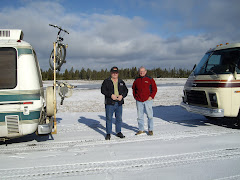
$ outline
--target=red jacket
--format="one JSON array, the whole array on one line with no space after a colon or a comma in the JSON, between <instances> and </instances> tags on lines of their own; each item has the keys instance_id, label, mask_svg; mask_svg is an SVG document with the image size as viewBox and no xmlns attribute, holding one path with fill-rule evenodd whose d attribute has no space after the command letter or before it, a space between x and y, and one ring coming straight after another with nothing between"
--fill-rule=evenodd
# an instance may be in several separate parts
<instances>
[{"instance_id":1,"label":"red jacket","mask_svg":"<svg viewBox=\"0 0 240 180\"><path fill-rule=\"evenodd\" d=\"M134 82L132 87L133 91L133 95L136 100L142 102L147 101L150 96L154 99L155 96L157 92L157 87L155 82L154 79L148 76L143 76L145 77L140 77L136 78Z\"/></svg>"}]
</instances>

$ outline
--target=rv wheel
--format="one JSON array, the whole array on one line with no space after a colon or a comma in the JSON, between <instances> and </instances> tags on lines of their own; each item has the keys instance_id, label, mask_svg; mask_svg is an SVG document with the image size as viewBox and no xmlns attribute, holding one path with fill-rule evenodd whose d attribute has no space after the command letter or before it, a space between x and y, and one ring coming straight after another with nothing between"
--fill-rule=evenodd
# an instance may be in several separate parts
<instances>
[{"instance_id":1,"label":"rv wheel","mask_svg":"<svg viewBox=\"0 0 240 180\"><path fill-rule=\"evenodd\" d=\"M53 116L54 114L54 91L52 86L48 87L46 89L46 108L47 116Z\"/></svg>"},{"instance_id":2,"label":"rv wheel","mask_svg":"<svg viewBox=\"0 0 240 180\"><path fill-rule=\"evenodd\" d=\"M235 126L239 127L240 129L240 109L237 117L236 116L236 121Z\"/></svg>"}]
</instances>

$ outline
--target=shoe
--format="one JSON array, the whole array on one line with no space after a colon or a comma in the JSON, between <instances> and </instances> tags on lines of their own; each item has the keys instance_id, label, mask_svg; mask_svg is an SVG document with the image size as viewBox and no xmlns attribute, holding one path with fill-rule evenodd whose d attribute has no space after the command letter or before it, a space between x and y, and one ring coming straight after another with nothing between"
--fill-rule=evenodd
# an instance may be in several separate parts
<instances>
[{"instance_id":1,"label":"shoe","mask_svg":"<svg viewBox=\"0 0 240 180\"><path fill-rule=\"evenodd\" d=\"M139 131L134 135L139 135L145 132L143 131Z\"/></svg>"},{"instance_id":2,"label":"shoe","mask_svg":"<svg viewBox=\"0 0 240 180\"><path fill-rule=\"evenodd\" d=\"M107 134L105 138L105 140L110 140L111 136L110 134Z\"/></svg>"},{"instance_id":3,"label":"shoe","mask_svg":"<svg viewBox=\"0 0 240 180\"><path fill-rule=\"evenodd\" d=\"M153 136L153 131L150 131L148 132L149 136Z\"/></svg>"},{"instance_id":4,"label":"shoe","mask_svg":"<svg viewBox=\"0 0 240 180\"><path fill-rule=\"evenodd\" d=\"M120 138L125 138L125 137L120 131L119 134L118 132L116 136Z\"/></svg>"}]
</instances>

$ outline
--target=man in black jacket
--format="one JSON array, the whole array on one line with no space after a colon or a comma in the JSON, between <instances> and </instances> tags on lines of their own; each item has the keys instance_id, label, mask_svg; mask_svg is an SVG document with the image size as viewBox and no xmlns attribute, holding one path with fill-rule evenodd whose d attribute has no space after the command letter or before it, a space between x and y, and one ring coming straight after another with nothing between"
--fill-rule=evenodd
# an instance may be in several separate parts
<instances>
[{"instance_id":1,"label":"man in black jacket","mask_svg":"<svg viewBox=\"0 0 240 180\"><path fill-rule=\"evenodd\" d=\"M123 80L119 79L118 76L118 68L116 67L112 67L111 70L111 77L108 78L103 81L101 88L101 93L106 96L105 97L105 101L106 121L106 132L107 134L105 138L106 140L110 140L112 131L112 120L114 112L115 112L116 122L116 130L117 136L121 138L125 138L121 131L122 121L122 104L124 104L124 99L127 95L128 94L128 90Z\"/></svg>"}]
</instances>

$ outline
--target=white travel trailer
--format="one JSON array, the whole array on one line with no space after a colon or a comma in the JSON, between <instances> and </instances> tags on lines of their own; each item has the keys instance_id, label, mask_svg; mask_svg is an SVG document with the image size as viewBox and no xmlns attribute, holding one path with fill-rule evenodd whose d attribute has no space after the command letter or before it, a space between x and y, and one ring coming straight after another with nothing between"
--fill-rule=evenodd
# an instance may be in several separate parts
<instances>
[{"instance_id":1,"label":"white travel trailer","mask_svg":"<svg viewBox=\"0 0 240 180\"><path fill-rule=\"evenodd\" d=\"M230 117L238 118L239 123L240 95L240 43L229 44L227 43L224 45L218 45L216 48L208 50L202 59L193 71L189 77L184 87L184 92L183 101L181 104L182 107L191 112L200 114L206 116L207 118Z\"/></svg>"},{"instance_id":2,"label":"white travel trailer","mask_svg":"<svg viewBox=\"0 0 240 180\"><path fill-rule=\"evenodd\" d=\"M23 32L20 30L12 30L0 29L0 139L4 140L22 136L25 135L30 134L37 131L40 134L49 134L52 130L52 120L51 116L53 115L53 87L47 87L47 104L50 104L46 109L46 103L44 97L44 93L41 75L39 65L35 51L30 44L22 40L23 38Z\"/></svg>"}]
</instances>

